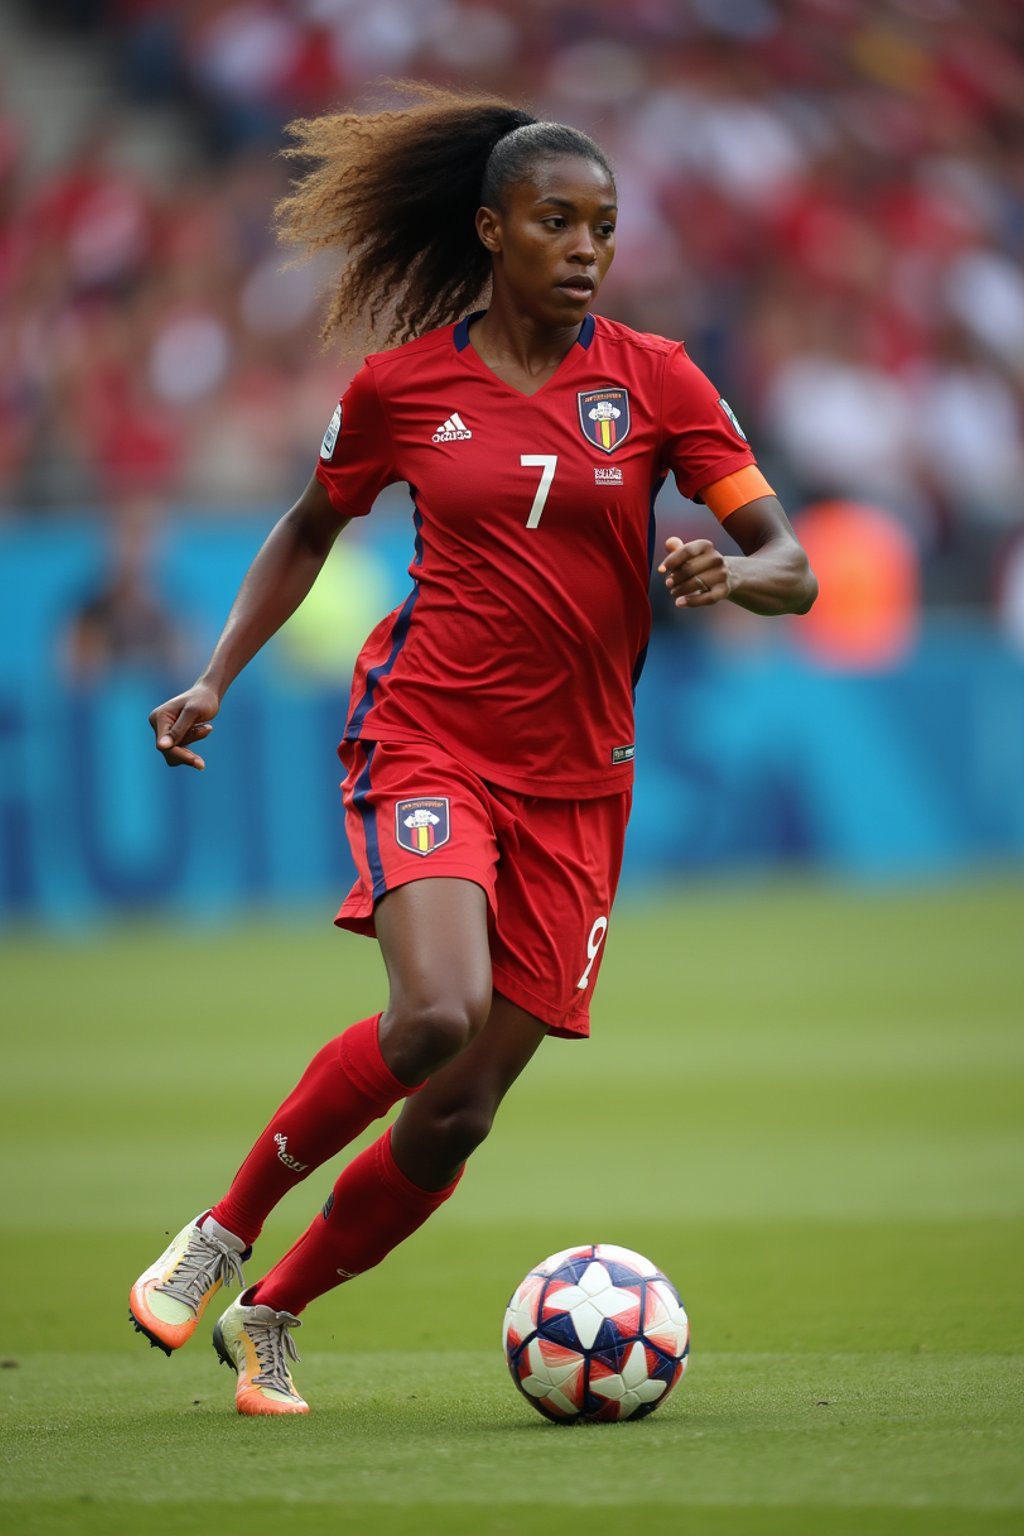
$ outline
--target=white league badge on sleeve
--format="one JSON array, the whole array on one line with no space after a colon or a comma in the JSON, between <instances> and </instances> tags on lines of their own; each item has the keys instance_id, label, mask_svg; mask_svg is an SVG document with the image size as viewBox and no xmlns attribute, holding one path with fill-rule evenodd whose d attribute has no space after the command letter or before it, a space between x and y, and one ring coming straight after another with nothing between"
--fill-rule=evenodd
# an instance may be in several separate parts
<instances>
[{"instance_id":1,"label":"white league badge on sleeve","mask_svg":"<svg viewBox=\"0 0 1024 1536\"><path fill-rule=\"evenodd\" d=\"M342 404L339 402L324 435L319 456L324 460L330 460L332 456L341 427L342 421Z\"/></svg>"}]
</instances>

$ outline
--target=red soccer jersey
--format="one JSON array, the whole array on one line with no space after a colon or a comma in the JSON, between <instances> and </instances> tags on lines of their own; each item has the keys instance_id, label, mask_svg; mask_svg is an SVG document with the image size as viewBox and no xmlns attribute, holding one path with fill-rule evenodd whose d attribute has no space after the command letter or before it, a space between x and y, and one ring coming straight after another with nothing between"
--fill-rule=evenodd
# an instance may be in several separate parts
<instances>
[{"instance_id":1,"label":"red soccer jersey","mask_svg":"<svg viewBox=\"0 0 1024 1536\"><path fill-rule=\"evenodd\" d=\"M649 578L654 548L654 499L669 470L687 497L755 461L718 392L679 344L591 315L550 381L529 397L501 381L480 358L468 338L473 316L369 359L351 383L324 438L317 474L340 515L364 516L387 484L408 481L414 506L415 552L409 570L414 585L406 601L373 629L356 662L346 740L437 741L487 780L528 795L593 798L627 787L632 778L634 694L650 632Z\"/></svg>"}]
</instances>

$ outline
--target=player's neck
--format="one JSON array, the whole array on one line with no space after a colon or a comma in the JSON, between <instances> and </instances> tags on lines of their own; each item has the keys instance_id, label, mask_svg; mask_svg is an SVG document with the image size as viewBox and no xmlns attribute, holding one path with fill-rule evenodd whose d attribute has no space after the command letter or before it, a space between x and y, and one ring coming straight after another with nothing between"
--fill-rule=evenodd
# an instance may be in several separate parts
<instances>
[{"instance_id":1,"label":"player's neck","mask_svg":"<svg viewBox=\"0 0 1024 1536\"><path fill-rule=\"evenodd\" d=\"M531 317L510 309L493 300L491 306L471 328L469 334L470 342L484 363L508 382L517 384L528 383L538 387L551 377L580 336L581 324L554 329L543 326Z\"/></svg>"}]
</instances>

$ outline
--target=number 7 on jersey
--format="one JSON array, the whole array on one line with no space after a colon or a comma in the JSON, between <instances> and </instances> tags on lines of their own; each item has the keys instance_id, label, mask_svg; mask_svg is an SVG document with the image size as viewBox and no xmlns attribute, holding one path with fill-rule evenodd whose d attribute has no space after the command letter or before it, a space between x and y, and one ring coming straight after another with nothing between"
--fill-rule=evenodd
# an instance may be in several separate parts
<instances>
[{"instance_id":1,"label":"number 7 on jersey","mask_svg":"<svg viewBox=\"0 0 1024 1536\"><path fill-rule=\"evenodd\" d=\"M542 468L542 474L526 524L526 528L536 528L539 524L554 477L557 464L557 455L527 455L520 456L520 463L522 467Z\"/></svg>"}]
</instances>

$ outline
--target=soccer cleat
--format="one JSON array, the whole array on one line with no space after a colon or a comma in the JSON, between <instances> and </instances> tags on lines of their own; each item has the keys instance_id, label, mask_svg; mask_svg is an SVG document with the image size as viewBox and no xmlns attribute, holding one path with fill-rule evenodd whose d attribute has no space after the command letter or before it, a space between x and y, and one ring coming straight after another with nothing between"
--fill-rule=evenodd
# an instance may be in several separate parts
<instances>
[{"instance_id":1,"label":"soccer cleat","mask_svg":"<svg viewBox=\"0 0 1024 1536\"><path fill-rule=\"evenodd\" d=\"M161 1348L168 1356L188 1341L198 1324L210 1300L223 1284L245 1285L241 1262L250 1256L251 1248L236 1250L198 1225L205 1213L201 1214L180 1231L165 1251L137 1280L130 1293L129 1318L137 1330L148 1337L152 1346Z\"/></svg>"},{"instance_id":2,"label":"soccer cleat","mask_svg":"<svg viewBox=\"0 0 1024 1536\"><path fill-rule=\"evenodd\" d=\"M236 1406L239 1413L248 1415L301 1414L309 1412L308 1405L296 1391L287 1363L288 1358L298 1362L300 1358L289 1330L302 1326L300 1320L288 1311L277 1311L266 1305L244 1303L244 1293L223 1314L213 1330L213 1345L221 1361L237 1371Z\"/></svg>"}]
</instances>

